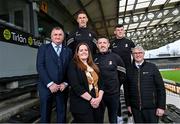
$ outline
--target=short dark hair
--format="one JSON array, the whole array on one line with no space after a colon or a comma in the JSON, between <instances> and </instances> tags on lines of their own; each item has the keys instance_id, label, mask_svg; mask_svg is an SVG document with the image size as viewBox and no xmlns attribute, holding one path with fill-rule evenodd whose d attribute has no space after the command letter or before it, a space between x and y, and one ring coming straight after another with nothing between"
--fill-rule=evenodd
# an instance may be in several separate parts
<instances>
[{"instance_id":1,"label":"short dark hair","mask_svg":"<svg viewBox=\"0 0 180 124\"><path fill-rule=\"evenodd\" d=\"M76 14L76 16L75 16L77 20L79 14L83 14L87 15L87 14L84 10L79 10Z\"/></svg>"},{"instance_id":2,"label":"short dark hair","mask_svg":"<svg viewBox=\"0 0 180 124\"><path fill-rule=\"evenodd\" d=\"M117 28L125 27L122 25L124 24L118 24L114 27Z\"/></svg>"},{"instance_id":3,"label":"short dark hair","mask_svg":"<svg viewBox=\"0 0 180 124\"><path fill-rule=\"evenodd\" d=\"M99 39L103 38L108 39L108 37L104 35L100 35L96 38Z\"/></svg>"},{"instance_id":4,"label":"short dark hair","mask_svg":"<svg viewBox=\"0 0 180 124\"><path fill-rule=\"evenodd\" d=\"M51 34L53 30L62 30L65 36L65 32L64 31L61 27L57 26L55 27L53 27L51 31Z\"/></svg>"},{"instance_id":5,"label":"short dark hair","mask_svg":"<svg viewBox=\"0 0 180 124\"><path fill-rule=\"evenodd\" d=\"M54 27L53 26L52 30L62 30L64 32L62 28L58 26Z\"/></svg>"},{"instance_id":6,"label":"short dark hair","mask_svg":"<svg viewBox=\"0 0 180 124\"><path fill-rule=\"evenodd\" d=\"M110 44L110 41L107 37L103 36L105 37L100 37L97 39L97 43L99 39L106 39Z\"/></svg>"}]
</instances>

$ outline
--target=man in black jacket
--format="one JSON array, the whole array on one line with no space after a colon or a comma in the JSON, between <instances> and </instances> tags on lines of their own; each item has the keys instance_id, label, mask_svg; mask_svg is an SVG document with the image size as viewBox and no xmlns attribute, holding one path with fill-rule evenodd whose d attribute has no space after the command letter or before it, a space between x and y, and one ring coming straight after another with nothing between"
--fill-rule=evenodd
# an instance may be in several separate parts
<instances>
[{"instance_id":1,"label":"man in black jacket","mask_svg":"<svg viewBox=\"0 0 180 124\"><path fill-rule=\"evenodd\" d=\"M88 18L85 12L81 10L77 13L77 17L76 19L78 24L78 28L75 31L71 32L69 36L68 35L67 46L72 49L73 54L74 54L76 46L80 43L83 42L87 43L90 48L92 55L94 55L95 54L97 49L96 44L96 34L87 27L88 19Z\"/></svg>"},{"instance_id":2,"label":"man in black jacket","mask_svg":"<svg viewBox=\"0 0 180 124\"><path fill-rule=\"evenodd\" d=\"M112 53L113 52L117 54L122 58L126 68L130 65L131 65L131 49L135 47L135 43L134 45L133 41L130 40L125 37L125 31L123 25L118 24L118 26L117 24L114 31L115 37L116 38L112 41L111 46Z\"/></svg>"},{"instance_id":3,"label":"man in black jacket","mask_svg":"<svg viewBox=\"0 0 180 124\"><path fill-rule=\"evenodd\" d=\"M161 75L156 65L145 61L144 59L144 55L145 53L142 47L140 46L136 46L136 47L132 49L132 53L134 60L134 61L131 68L127 71L128 89L128 94L127 98L128 98L127 104L128 108L128 111L133 114L134 120L137 123L158 123L158 118L164 114L165 107L166 103L166 97L164 83L162 79Z\"/></svg>"},{"instance_id":4,"label":"man in black jacket","mask_svg":"<svg viewBox=\"0 0 180 124\"><path fill-rule=\"evenodd\" d=\"M126 71L131 64L131 49L135 47L135 43L134 45L133 41L130 40L125 37L125 30L123 26L124 25L119 24L117 25L116 26L114 31L115 37L116 38L112 41L111 46L111 48L112 52L113 52L119 55L122 59L125 65L126 69ZM121 102L119 101L118 117L118 123L122 123L123 119L122 121L121 112ZM120 87L121 89L121 85L120 83Z\"/></svg>"},{"instance_id":5,"label":"man in black jacket","mask_svg":"<svg viewBox=\"0 0 180 124\"><path fill-rule=\"evenodd\" d=\"M95 59L94 60L95 62L98 66L100 70L103 84L104 84L104 90L103 101L104 105L102 108L102 114L104 114L105 108L106 106L108 110L109 122L112 123L117 123L117 114L119 103L119 96L120 92L119 90L119 86L125 79L125 74L126 72L123 61L122 61L121 57L116 54L109 51L108 49L110 45L109 42L109 40L105 38L99 38L97 42L97 46L99 50L99 53L95 55Z\"/></svg>"}]
</instances>

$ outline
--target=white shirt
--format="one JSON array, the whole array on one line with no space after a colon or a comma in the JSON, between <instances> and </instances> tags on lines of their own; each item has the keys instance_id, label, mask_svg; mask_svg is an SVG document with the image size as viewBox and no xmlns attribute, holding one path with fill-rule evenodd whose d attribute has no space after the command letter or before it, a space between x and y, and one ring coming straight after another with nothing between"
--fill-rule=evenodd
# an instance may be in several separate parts
<instances>
[{"instance_id":1,"label":"white shirt","mask_svg":"<svg viewBox=\"0 0 180 124\"><path fill-rule=\"evenodd\" d=\"M136 67L139 68L139 66L141 66L144 61L140 62L142 63L137 63L135 62Z\"/></svg>"},{"instance_id":2,"label":"white shirt","mask_svg":"<svg viewBox=\"0 0 180 124\"><path fill-rule=\"evenodd\" d=\"M57 52L57 45L53 42L51 42L52 45L54 49L58 56L59 56L60 53L62 48L62 44L59 45L59 50Z\"/></svg>"}]
</instances>

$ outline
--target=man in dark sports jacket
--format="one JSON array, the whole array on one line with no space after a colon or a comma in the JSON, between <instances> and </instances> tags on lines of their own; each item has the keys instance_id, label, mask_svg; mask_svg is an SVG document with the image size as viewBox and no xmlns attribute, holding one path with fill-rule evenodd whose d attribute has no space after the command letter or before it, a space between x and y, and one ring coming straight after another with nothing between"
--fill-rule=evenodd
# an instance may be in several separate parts
<instances>
[{"instance_id":1,"label":"man in dark sports jacket","mask_svg":"<svg viewBox=\"0 0 180 124\"><path fill-rule=\"evenodd\" d=\"M126 38L125 37L125 31L123 25L118 25L120 24L116 25L115 30L114 29L115 38L112 42L111 44L111 48L112 52L113 52L119 55L122 59L125 65L126 69L127 70L129 66L130 66L132 61L131 56L131 49L135 47L134 43L130 40ZM123 121L121 115L121 102L119 102L118 117L118 122L121 123ZM121 88L121 83L120 86Z\"/></svg>"},{"instance_id":2,"label":"man in dark sports jacket","mask_svg":"<svg viewBox=\"0 0 180 124\"><path fill-rule=\"evenodd\" d=\"M136 46L136 47L132 49L132 53L134 61L132 66L131 67L127 72L128 91L127 100L127 104L129 112L133 114L134 119L135 123L158 123L158 118L164 114L165 107L166 103L166 96L164 84L160 73L156 65L145 61L144 59L144 55L145 53L142 47L140 46Z\"/></svg>"},{"instance_id":3,"label":"man in dark sports jacket","mask_svg":"<svg viewBox=\"0 0 180 124\"><path fill-rule=\"evenodd\" d=\"M113 40L111 44L111 48L112 52L116 53L117 54L122 58L124 63L126 67L127 68L131 63L131 49L135 47L135 44L130 40L126 38L125 37L125 31L123 25L116 25L114 32L115 36L116 36L114 40Z\"/></svg>"},{"instance_id":4,"label":"man in dark sports jacket","mask_svg":"<svg viewBox=\"0 0 180 124\"><path fill-rule=\"evenodd\" d=\"M85 12L83 11L79 11L77 15L78 28L68 36L67 45L68 47L72 49L73 54L74 54L76 46L81 42L83 42L87 43L90 48L92 55L94 55L95 54L97 49L96 44L96 34L87 27L88 19L88 18Z\"/></svg>"},{"instance_id":5,"label":"man in dark sports jacket","mask_svg":"<svg viewBox=\"0 0 180 124\"><path fill-rule=\"evenodd\" d=\"M121 57L116 54L109 51L108 49L110 45L109 42L109 40L105 38L99 38L97 42L97 46L99 50L99 53L95 55L95 59L94 60L96 64L97 64L100 70L103 84L104 84L104 90L103 101L102 114L104 115L105 108L106 106L108 110L109 122L112 123L117 123L117 114L119 103L119 94L120 96L119 86L125 79L125 74L126 72L123 61L122 61Z\"/></svg>"}]
</instances>

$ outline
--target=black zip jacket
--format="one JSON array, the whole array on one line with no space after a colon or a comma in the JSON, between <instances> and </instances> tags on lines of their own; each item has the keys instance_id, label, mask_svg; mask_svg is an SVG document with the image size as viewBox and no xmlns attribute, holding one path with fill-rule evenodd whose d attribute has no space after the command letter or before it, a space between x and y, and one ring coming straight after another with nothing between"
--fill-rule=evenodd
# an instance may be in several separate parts
<instances>
[{"instance_id":1,"label":"black zip jacket","mask_svg":"<svg viewBox=\"0 0 180 124\"><path fill-rule=\"evenodd\" d=\"M129 70L127 71L128 89L128 95L125 97L128 97L127 106L135 107L135 108L139 109L158 108L165 109L166 101L166 97L164 83L162 79L161 75L158 69L155 64L154 64L144 61L144 62L139 69L135 66L135 63L133 63L133 64Z\"/></svg>"},{"instance_id":2,"label":"black zip jacket","mask_svg":"<svg viewBox=\"0 0 180 124\"><path fill-rule=\"evenodd\" d=\"M96 41L97 42L95 33L90 30L87 28L77 28L77 30L76 30L69 35L68 38L67 42L67 46L72 49L73 55L75 52L76 47L79 43L83 42L87 43L90 48L92 55L94 55L95 54L97 49L96 45Z\"/></svg>"},{"instance_id":3,"label":"black zip jacket","mask_svg":"<svg viewBox=\"0 0 180 124\"><path fill-rule=\"evenodd\" d=\"M125 74L126 72L123 61L122 60L117 54L110 52L106 52L108 53L100 53L96 54L94 58L94 62L98 65L99 68L101 73L102 81L104 85L104 95L112 95L119 94L119 89L120 83L123 83L125 79Z\"/></svg>"},{"instance_id":4,"label":"black zip jacket","mask_svg":"<svg viewBox=\"0 0 180 124\"><path fill-rule=\"evenodd\" d=\"M130 40L126 38L121 38L123 39L114 39L111 44L111 48L112 52L113 52L119 55L122 59L126 67L129 67L127 66L131 65L131 48L134 48L135 46L135 44Z\"/></svg>"}]
</instances>

